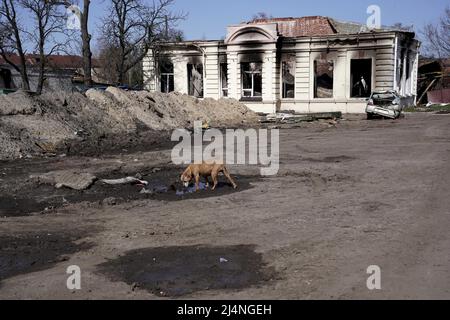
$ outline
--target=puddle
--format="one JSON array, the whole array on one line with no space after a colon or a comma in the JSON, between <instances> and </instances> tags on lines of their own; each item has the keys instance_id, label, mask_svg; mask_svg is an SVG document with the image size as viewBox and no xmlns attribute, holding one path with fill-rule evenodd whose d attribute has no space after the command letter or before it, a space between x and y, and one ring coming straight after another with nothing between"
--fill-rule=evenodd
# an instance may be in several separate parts
<instances>
[{"instance_id":1,"label":"puddle","mask_svg":"<svg viewBox=\"0 0 450 320\"><path fill-rule=\"evenodd\" d=\"M167 168L160 171L152 173L150 168L147 172L141 172L142 180L148 181L149 185L145 187L131 184L123 185L107 185L97 181L89 190L78 191L65 188L57 190L54 186L41 184L25 188L27 189L16 192L22 195L17 198L12 195L3 195L0 198L0 217L9 216L24 216L34 213L48 211L59 208L65 205L83 202L102 204L103 200L114 198L114 204L118 204L137 200L150 199L165 201L180 201L188 199L198 199L221 196L243 191L253 188L251 183L262 179L258 176L233 176L239 187L235 190L226 182L226 178L222 176L219 177L219 184L214 192L203 183L201 185L200 192L195 192L195 187L192 183L189 188L184 188L179 179L182 169L178 168ZM113 172L105 176L99 176L98 179L117 179L132 175L131 173Z\"/></svg>"},{"instance_id":2,"label":"puddle","mask_svg":"<svg viewBox=\"0 0 450 320\"><path fill-rule=\"evenodd\" d=\"M203 246L167 247L142 249L130 251L118 258L104 263L98 266L98 272L104 274L113 281L121 281L138 288L146 290L158 296L173 297L183 296L205 290L226 290L241 289L263 284L273 278L274 273L272 268L268 268L262 259L262 255L254 251L255 247L247 245L215 247Z\"/></svg>"},{"instance_id":3,"label":"puddle","mask_svg":"<svg viewBox=\"0 0 450 320\"><path fill-rule=\"evenodd\" d=\"M25 213L31 210L39 212L44 210L50 205L47 203L41 203L34 199L19 198L11 197L6 197L2 196L0 199L0 216L21 216Z\"/></svg>"},{"instance_id":4,"label":"puddle","mask_svg":"<svg viewBox=\"0 0 450 320\"><path fill-rule=\"evenodd\" d=\"M91 248L92 244L86 243L76 244L75 242L86 237L87 232L83 231L80 232L66 231L55 233L47 232L20 234L13 236L0 236L0 282L5 279L21 274L29 273L47 269L60 262L67 260L66 256L77 252Z\"/></svg>"}]
</instances>

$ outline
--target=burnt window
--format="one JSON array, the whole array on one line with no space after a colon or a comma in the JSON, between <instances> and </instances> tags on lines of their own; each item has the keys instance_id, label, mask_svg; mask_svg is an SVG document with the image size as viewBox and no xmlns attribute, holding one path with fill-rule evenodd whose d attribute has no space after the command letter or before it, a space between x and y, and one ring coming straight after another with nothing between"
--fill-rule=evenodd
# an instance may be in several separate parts
<instances>
[{"instance_id":1,"label":"burnt window","mask_svg":"<svg viewBox=\"0 0 450 320\"><path fill-rule=\"evenodd\" d=\"M281 64L282 72L282 98L292 99L295 98L295 56L288 56L283 58L282 65Z\"/></svg>"},{"instance_id":2,"label":"burnt window","mask_svg":"<svg viewBox=\"0 0 450 320\"><path fill-rule=\"evenodd\" d=\"M241 73L242 81L242 94L244 98L258 98L262 97L262 63L258 62L252 62L248 63L242 63L241 66L242 75Z\"/></svg>"},{"instance_id":3,"label":"burnt window","mask_svg":"<svg viewBox=\"0 0 450 320\"><path fill-rule=\"evenodd\" d=\"M222 97L228 97L228 68L227 63L221 63L220 65L220 69L221 87Z\"/></svg>"},{"instance_id":4,"label":"burnt window","mask_svg":"<svg viewBox=\"0 0 450 320\"><path fill-rule=\"evenodd\" d=\"M203 65L201 64L189 64L187 65L188 73L188 94L195 97L199 98L203 98Z\"/></svg>"},{"instance_id":5,"label":"burnt window","mask_svg":"<svg viewBox=\"0 0 450 320\"><path fill-rule=\"evenodd\" d=\"M333 93L334 71L334 62L331 60L323 59L319 59L314 61L314 98L333 98Z\"/></svg>"},{"instance_id":6,"label":"burnt window","mask_svg":"<svg viewBox=\"0 0 450 320\"><path fill-rule=\"evenodd\" d=\"M161 86L161 92L166 93L173 92L174 90L174 67L172 63L168 62L162 62L160 65L160 70L161 80L160 78Z\"/></svg>"},{"instance_id":7,"label":"burnt window","mask_svg":"<svg viewBox=\"0 0 450 320\"><path fill-rule=\"evenodd\" d=\"M372 89L372 59L351 59L351 98L359 98L370 97Z\"/></svg>"}]
</instances>

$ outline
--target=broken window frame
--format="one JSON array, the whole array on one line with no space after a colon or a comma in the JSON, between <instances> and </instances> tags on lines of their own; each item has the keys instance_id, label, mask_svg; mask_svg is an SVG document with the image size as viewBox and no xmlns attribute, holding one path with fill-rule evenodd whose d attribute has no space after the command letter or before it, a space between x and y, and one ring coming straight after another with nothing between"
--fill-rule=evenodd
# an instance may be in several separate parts
<instances>
[{"instance_id":1,"label":"broken window frame","mask_svg":"<svg viewBox=\"0 0 450 320\"><path fill-rule=\"evenodd\" d=\"M350 99L365 99L370 98L373 88L373 58L355 58L350 60L350 77L349 81L350 85ZM369 63L370 67L369 72L366 72L370 75L364 78L364 79L367 85L367 87L365 95L354 95L355 88L359 81L358 81L354 78L358 78L356 74L360 74L363 73L360 68L356 68L358 69L358 73L352 72L354 68L353 67L353 63L358 60L361 61L365 60ZM355 75L355 76L352 75L355 73Z\"/></svg>"},{"instance_id":2,"label":"broken window frame","mask_svg":"<svg viewBox=\"0 0 450 320\"><path fill-rule=\"evenodd\" d=\"M263 83L262 79L262 75L263 63L261 62L245 62L241 64L241 79L242 99L257 100L261 100L263 95L262 88ZM255 95L255 78L259 75L260 77L260 86L261 90L260 95ZM251 83L249 88L244 88L244 80L246 75L250 75ZM253 68L257 70L255 71L251 70L251 64L258 65L259 68ZM245 66L248 66L248 72L245 67ZM250 93L250 95L246 95L246 93Z\"/></svg>"},{"instance_id":3,"label":"broken window frame","mask_svg":"<svg viewBox=\"0 0 450 320\"><path fill-rule=\"evenodd\" d=\"M324 57L320 57L314 60L313 65L313 75L314 79L313 88L313 98L316 99L334 99L335 95L334 88L334 81L335 61L332 59L327 59L326 56ZM331 77L331 88L326 88L326 90L331 90L331 96L323 97L319 97L318 94L318 78L327 73L324 73L318 77L317 72L319 62L332 68L331 72L332 76Z\"/></svg>"},{"instance_id":4,"label":"broken window frame","mask_svg":"<svg viewBox=\"0 0 450 320\"><path fill-rule=\"evenodd\" d=\"M188 90L188 95L191 96L198 98L204 98L204 68L203 64L198 64L188 63L187 66L187 70ZM195 89L196 89L194 85L192 83L191 78L193 74L192 71L194 70L198 71L197 72L201 77L201 91L196 95ZM200 71L199 71L196 69L200 69Z\"/></svg>"},{"instance_id":5,"label":"broken window frame","mask_svg":"<svg viewBox=\"0 0 450 320\"><path fill-rule=\"evenodd\" d=\"M175 91L175 82L174 71L174 67L173 63L168 61L165 61L160 63L160 88L162 93L169 93ZM166 83L165 89L163 86L164 82L163 80L165 77L165 85Z\"/></svg>"},{"instance_id":6,"label":"broken window frame","mask_svg":"<svg viewBox=\"0 0 450 320\"><path fill-rule=\"evenodd\" d=\"M220 83L221 93L221 97L225 97L225 98L229 96L228 79L228 65L225 61L225 63L221 63L219 64L220 72ZM224 85L225 83L224 78L225 77L226 83L225 87Z\"/></svg>"},{"instance_id":7,"label":"broken window frame","mask_svg":"<svg viewBox=\"0 0 450 320\"><path fill-rule=\"evenodd\" d=\"M295 95L296 87L295 83L296 79L295 77L296 69L296 58L295 54L286 54L282 56L280 69L281 69L280 75L281 77L280 81L281 85L281 95L282 99L289 100L295 99L296 93ZM288 70L287 73L291 75L293 78L293 84L290 85L285 82L286 77L284 76L286 75L285 71ZM291 66L286 68L286 67L289 63L293 64ZM291 90L290 90L288 90L288 86L292 86ZM288 95L289 91L291 91L292 95L290 96ZM292 69L292 73L288 71L291 67Z\"/></svg>"}]
</instances>

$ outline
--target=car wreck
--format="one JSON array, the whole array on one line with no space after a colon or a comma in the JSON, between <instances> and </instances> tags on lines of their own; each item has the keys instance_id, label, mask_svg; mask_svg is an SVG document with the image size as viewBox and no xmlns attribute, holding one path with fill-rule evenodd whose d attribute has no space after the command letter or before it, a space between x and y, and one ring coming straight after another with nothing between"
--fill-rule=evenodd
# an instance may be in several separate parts
<instances>
[{"instance_id":1,"label":"car wreck","mask_svg":"<svg viewBox=\"0 0 450 320\"><path fill-rule=\"evenodd\" d=\"M371 119L378 116L394 119L400 118L403 109L413 103L409 97L403 97L399 95L396 91L385 91L383 92L373 92L368 100L366 111L368 119Z\"/></svg>"}]
</instances>

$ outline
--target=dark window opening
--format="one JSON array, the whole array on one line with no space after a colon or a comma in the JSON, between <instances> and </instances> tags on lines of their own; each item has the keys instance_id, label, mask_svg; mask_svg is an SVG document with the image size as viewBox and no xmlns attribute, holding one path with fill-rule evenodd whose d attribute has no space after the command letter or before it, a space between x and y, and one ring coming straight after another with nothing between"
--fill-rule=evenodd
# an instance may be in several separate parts
<instances>
[{"instance_id":1,"label":"dark window opening","mask_svg":"<svg viewBox=\"0 0 450 320\"><path fill-rule=\"evenodd\" d=\"M195 97L199 98L203 98L203 65L201 64L189 64L187 65L188 71L188 94Z\"/></svg>"},{"instance_id":2,"label":"dark window opening","mask_svg":"<svg viewBox=\"0 0 450 320\"><path fill-rule=\"evenodd\" d=\"M174 67L172 63L167 62L163 62L160 66L161 84L161 92L166 93L173 92L174 90Z\"/></svg>"},{"instance_id":3,"label":"dark window opening","mask_svg":"<svg viewBox=\"0 0 450 320\"><path fill-rule=\"evenodd\" d=\"M13 83L12 78L11 71L7 69L1 69L0 72L0 88L11 89L13 88Z\"/></svg>"},{"instance_id":4,"label":"dark window opening","mask_svg":"<svg viewBox=\"0 0 450 320\"><path fill-rule=\"evenodd\" d=\"M320 59L314 61L314 98L333 98L333 93L334 71L334 62L330 60Z\"/></svg>"},{"instance_id":5,"label":"dark window opening","mask_svg":"<svg viewBox=\"0 0 450 320\"><path fill-rule=\"evenodd\" d=\"M372 89L372 59L352 59L351 62L351 98L359 98L370 97Z\"/></svg>"},{"instance_id":6,"label":"dark window opening","mask_svg":"<svg viewBox=\"0 0 450 320\"><path fill-rule=\"evenodd\" d=\"M282 98L295 98L295 57L282 62Z\"/></svg>"},{"instance_id":7,"label":"dark window opening","mask_svg":"<svg viewBox=\"0 0 450 320\"><path fill-rule=\"evenodd\" d=\"M242 77L242 94L244 98L258 98L262 97L262 63L254 62L249 63L241 63Z\"/></svg>"},{"instance_id":8,"label":"dark window opening","mask_svg":"<svg viewBox=\"0 0 450 320\"><path fill-rule=\"evenodd\" d=\"M220 69L221 83L222 97L228 97L228 68L227 63L221 63L220 65Z\"/></svg>"}]
</instances>

